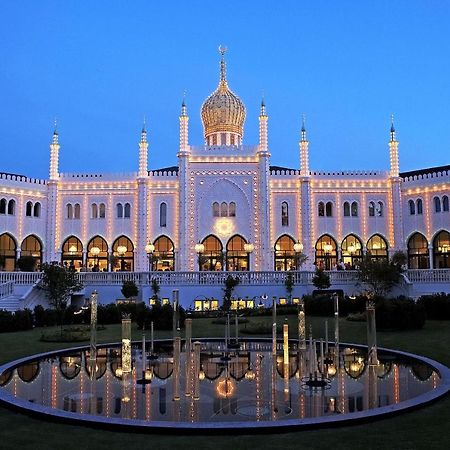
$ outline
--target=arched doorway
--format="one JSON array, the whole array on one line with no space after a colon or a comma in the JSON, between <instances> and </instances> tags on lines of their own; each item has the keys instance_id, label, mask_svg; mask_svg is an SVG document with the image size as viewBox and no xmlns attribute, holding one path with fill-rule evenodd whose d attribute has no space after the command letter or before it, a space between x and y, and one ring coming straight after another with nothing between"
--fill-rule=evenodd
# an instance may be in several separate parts
<instances>
[{"instance_id":1,"label":"arched doorway","mask_svg":"<svg viewBox=\"0 0 450 450\"><path fill-rule=\"evenodd\" d=\"M62 248L62 263L65 267L70 268L77 271L81 270L83 266L83 246L81 242L78 238L74 236L69 236L64 242Z\"/></svg>"},{"instance_id":2,"label":"arched doorway","mask_svg":"<svg viewBox=\"0 0 450 450\"><path fill-rule=\"evenodd\" d=\"M295 269L295 253L294 246L295 242L294 239L287 235L282 235L275 243L274 249L275 253L274 267L276 271L287 271Z\"/></svg>"},{"instance_id":3,"label":"arched doorway","mask_svg":"<svg viewBox=\"0 0 450 450\"><path fill-rule=\"evenodd\" d=\"M367 254L373 259L381 260L383 259L388 260L388 245L386 240L379 234L374 234L367 242Z\"/></svg>"},{"instance_id":4,"label":"arched doorway","mask_svg":"<svg viewBox=\"0 0 450 450\"><path fill-rule=\"evenodd\" d=\"M42 263L42 245L39 239L35 235L31 235L26 237L23 241L21 245L21 256L32 256L35 260L35 265L34 270L40 270Z\"/></svg>"},{"instance_id":5,"label":"arched doorway","mask_svg":"<svg viewBox=\"0 0 450 450\"><path fill-rule=\"evenodd\" d=\"M330 270L337 265L337 245L335 241L330 235L326 234L321 236L316 243L315 250L315 263L318 268L325 270Z\"/></svg>"},{"instance_id":6,"label":"arched doorway","mask_svg":"<svg viewBox=\"0 0 450 450\"><path fill-rule=\"evenodd\" d=\"M153 253L153 266L152 270L161 271L174 271L175 265L174 249L174 245L172 240L166 236L161 236L156 239L154 243L155 249Z\"/></svg>"},{"instance_id":7,"label":"arched doorway","mask_svg":"<svg viewBox=\"0 0 450 450\"><path fill-rule=\"evenodd\" d=\"M106 271L108 270L108 246L106 240L100 236L94 236L89 242L87 248L87 266L88 270L92 270L93 272Z\"/></svg>"},{"instance_id":8,"label":"arched doorway","mask_svg":"<svg viewBox=\"0 0 450 450\"><path fill-rule=\"evenodd\" d=\"M350 234L344 238L341 244L342 260L346 268L353 270L358 267L363 256L362 243L358 237L352 234Z\"/></svg>"},{"instance_id":9,"label":"arched doorway","mask_svg":"<svg viewBox=\"0 0 450 450\"><path fill-rule=\"evenodd\" d=\"M246 252L244 247L247 242L239 235L236 235L229 239L226 248L226 271L249 271L249 253Z\"/></svg>"},{"instance_id":10,"label":"arched doorway","mask_svg":"<svg viewBox=\"0 0 450 450\"><path fill-rule=\"evenodd\" d=\"M4 233L0 235L0 270L9 271L14 271L16 263L16 254L17 246L15 241L13 237L8 233Z\"/></svg>"},{"instance_id":11,"label":"arched doorway","mask_svg":"<svg viewBox=\"0 0 450 450\"><path fill-rule=\"evenodd\" d=\"M428 243L427 239L420 233L416 232L409 238L407 246L408 248L408 269L429 269L430 265Z\"/></svg>"},{"instance_id":12,"label":"arched doorway","mask_svg":"<svg viewBox=\"0 0 450 450\"><path fill-rule=\"evenodd\" d=\"M121 236L115 240L113 244L113 257L112 271L134 271L134 247L131 241L127 236Z\"/></svg>"},{"instance_id":13,"label":"arched doorway","mask_svg":"<svg viewBox=\"0 0 450 450\"><path fill-rule=\"evenodd\" d=\"M199 267L201 271L223 271L223 246L221 242L217 237L213 235L209 235L201 242L204 246L204 250L199 256Z\"/></svg>"},{"instance_id":14,"label":"arched doorway","mask_svg":"<svg viewBox=\"0 0 450 450\"><path fill-rule=\"evenodd\" d=\"M433 241L433 254L434 268L439 269L446 268L450 268L450 232L443 230L436 235Z\"/></svg>"}]
</instances>

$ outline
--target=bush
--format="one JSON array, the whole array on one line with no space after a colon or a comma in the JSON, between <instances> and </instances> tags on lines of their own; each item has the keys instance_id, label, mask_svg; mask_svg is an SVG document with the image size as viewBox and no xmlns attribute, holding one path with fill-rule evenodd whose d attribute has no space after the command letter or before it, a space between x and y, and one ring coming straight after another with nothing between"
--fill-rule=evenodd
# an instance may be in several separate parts
<instances>
[{"instance_id":1,"label":"bush","mask_svg":"<svg viewBox=\"0 0 450 450\"><path fill-rule=\"evenodd\" d=\"M31 272L35 270L36 264L36 258L30 255L22 255L17 261L17 265L20 270L24 272Z\"/></svg>"},{"instance_id":2,"label":"bush","mask_svg":"<svg viewBox=\"0 0 450 450\"><path fill-rule=\"evenodd\" d=\"M138 293L138 288L136 284L133 280L125 280L122 286L121 291L125 298L137 297Z\"/></svg>"},{"instance_id":3,"label":"bush","mask_svg":"<svg viewBox=\"0 0 450 450\"><path fill-rule=\"evenodd\" d=\"M425 310L427 319L436 320L450 320L450 294L440 293L441 294L428 295L420 297L417 303L422 306Z\"/></svg>"},{"instance_id":4,"label":"bush","mask_svg":"<svg viewBox=\"0 0 450 450\"><path fill-rule=\"evenodd\" d=\"M171 330L173 323L173 307L169 304L161 306L160 302L156 302L151 308L147 307L144 303L140 303L137 307L136 312L136 321L139 329L142 329L143 325L144 325L146 329L150 329L151 323L153 321L155 330ZM179 309L179 324L180 328L184 326L185 317L186 317L185 311L181 306Z\"/></svg>"},{"instance_id":5,"label":"bush","mask_svg":"<svg viewBox=\"0 0 450 450\"><path fill-rule=\"evenodd\" d=\"M410 299L403 297L392 299L379 298L375 300L376 308L376 321L377 329L384 330L401 330L420 329L425 325L426 314L424 306Z\"/></svg>"},{"instance_id":6,"label":"bush","mask_svg":"<svg viewBox=\"0 0 450 450\"><path fill-rule=\"evenodd\" d=\"M17 310L15 313L4 310L0 310L0 332L6 332L21 331L28 330L33 328L33 316L31 311L27 309L23 310Z\"/></svg>"}]
</instances>

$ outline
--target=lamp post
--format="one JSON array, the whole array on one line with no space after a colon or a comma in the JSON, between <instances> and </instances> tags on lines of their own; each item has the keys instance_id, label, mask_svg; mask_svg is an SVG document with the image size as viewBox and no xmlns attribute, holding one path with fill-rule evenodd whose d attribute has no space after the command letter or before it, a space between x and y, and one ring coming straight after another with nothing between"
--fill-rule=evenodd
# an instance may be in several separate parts
<instances>
[{"instance_id":1,"label":"lamp post","mask_svg":"<svg viewBox=\"0 0 450 450\"><path fill-rule=\"evenodd\" d=\"M297 272L300 268L300 255L302 252L304 247L300 240L297 240L293 247L294 247L295 257L296 261L295 262Z\"/></svg>"},{"instance_id":2,"label":"lamp post","mask_svg":"<svg viewBox=\"0 0 450 450\"><path fill-rule=\"evenodd\" d=\"M196 253L198 254L198 257L199 271L201 271L201 254L204 252L205 248L204 244L198 242L195 246L194 248Z\"/></svg>"},{"instance_id":3,"label":"lamp post","mask_svg":"<svg viewBox=\"0 0 450 450\"><path fill-rule=\"evenodd\" d=\"M90 253L94 256L94 264L93 271L98 271L99 267L98 266L98 255L99 255L101 251L99 247L95 246L90 249Z\"/></svg>"},{"instance_id":4,"label":"lamp post","mask_svg":"<svg viewBox=\"0 0 450 450\"><path fill-rule=\"evenodd\" d=\"M127 251L127 247L122 245L117 247L117 251L121 260L121 271L124 271L125 269L125 265L124 256Z\"/></svg>"},{"instance_id":5,"label":"lamp post","mask_svg":"<svg viewBox=\"0 0 450 450\"><path fill-rule=\"evenodd\" d=\"M245 243L244 246L244 250L247 254L247 263L248 265L247 269L249 272L250 268L250 255L253 251L254 249L254 245L251 243Z\"/></svg>"},{"instance_id":6,"label":"lamp post","mask_svg":"<svg viewBox=\"0 0 450 450\"><path fill-rule=\"evenodd\" d=\"M150 242L145 246L145 250L147 254L149 261L149 271L153 271L153 253L155 250L155 245Z\"/></svg>"}]
</instances>

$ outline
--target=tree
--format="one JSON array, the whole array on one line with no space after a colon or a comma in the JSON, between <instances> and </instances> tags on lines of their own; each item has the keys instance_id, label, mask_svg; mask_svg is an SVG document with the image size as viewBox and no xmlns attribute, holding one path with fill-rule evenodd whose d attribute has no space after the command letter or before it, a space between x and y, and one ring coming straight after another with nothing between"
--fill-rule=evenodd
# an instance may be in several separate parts
<instances>
[{"instance_id":1,"label":"tree","mask_svg":"<svg viewBox=\"0 0 450 450\"><path fill-rule=\"evenodd\" d=\"M379 259L373 258L369 255L366 255L360 263L358 271L358 279L369 285L372 289L372 293L376 296L384 296L396 285L400 282L403 270L403 267L406 261L406 255L402 252L395 252L390 261L387 259Z\"/></svg>"},{"instance_id":2,"label":"tree","mask_svg":"<svg viewBox=\"0 0 450 450\"><path fill-rule=\"evenodd\" d=\"M296 253L295 260L296 266L296 270L301 270L301 268L306 261L308 260L308 256L304 253L302 252L298 252L300 253Z\"/></svg>"},{"instance_id":3,"label":"tree","mask_svg":"<svg viewBox=\"0 0 450 450\"><path fill-rule=\"evenodd\" d=\"M318 289L328 289L331 285L330 281L330 277L323 269L316 267L315 274L312 280L313 285Z\"/></svg>"},{"instance_id":4,"label":"tree","mask_svg":"<svg viewBox=\"0 0 450 450\"><path fill-rule=\"evenodd\" d=\"M154 299L157 303L159 300L158 294L160 290L160 287L156 278L152 278L151 281L151 288L153 293L152 297L153 301Z\"/></svg>"},{"instance_id":5,"label":"tree","mask_svg":"<svg viewBox=\"0 0 450 450\"><path fill-rule=\"evenodd\" d=\"M125 280L122 286L121 291L125 298L136 297L138 294L138 288L136 284L133 280Z\"/></svg>"},{"instance_id":6,"label":"tree","mask_svg":"<svg viewBox=\"0 0 450 450\"><path fill-rule=\"evenodd\" d=\"M293 274L288 272L286 275L284 283L289 299L289 303L291 303L292 298L292 294L294 286L294 279Z\"/></svg>"},{"instance_id":7,"label":"tree","mask_svg":"<svg viewBox=\"0 0 450 450\"><path fill-rule=\"evenodd\" d=\"M67 303L72 293L80 290L83 288L83 284L78 280L76 272L55 262L50 263L44 263L42 266L42 271L41 288L46 291L46 294L50 305L55 309L60 320L61 329L62 328L63 314L67 306Z\"/></svg>"},{"instance_id":8,"label":"tree","mask_svg":"<svg viewBox=\"0 0 450 450\"><path fill-rule=\"evenodd\" d=\"M21 271L26 272L31 272L35 270L36 262L36 258L31 255L22 255L17 261L17 265Z\"/></svg>"},{"instance_id":9,"label":"tree","mask_svg":"<svg viewBox=\"0 0 450 450\"><path fill-rule=\"evenodd\" d=\"M240 281L239 277L233 277L232 275L228 275L228 276L225 281L225 286L223 290L224 291L223 304L222 308L224 311L228 311L230 309L231 305L231 297L233 292L235 288L239 283Z\"/></svg>"}]
</instances>

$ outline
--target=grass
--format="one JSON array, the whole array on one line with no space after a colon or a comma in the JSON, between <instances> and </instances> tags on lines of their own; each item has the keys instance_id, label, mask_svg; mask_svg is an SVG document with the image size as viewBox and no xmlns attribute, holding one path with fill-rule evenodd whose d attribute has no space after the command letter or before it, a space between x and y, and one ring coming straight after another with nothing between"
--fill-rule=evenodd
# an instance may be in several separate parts
<instances>
[{"instance_id":1,"label":"grass","mask_svg":"<svg viewBox=\"0 0 450 450\"><path fill-rule=\"evenodd\" d=\"M35 419L0 408L0 446L3 450L16 449L78 449L117 449L133 447L140 448L174 449L252 449L256 448L273 449L396 449L450 449L450 435L447 430L450 419L450 398L448 397L432 405L417 411L359 426L280 434L241 436L226 435L213 437L135 434L99 430L78 426L58 424ZM450 366L450 354L448 345L450 341L450 321L427 321L423 330L408 332L379 332L378 337L378 346L394 348L428 356ZM0 334L0 363L28 355L67 347L68 343L51 343L38 341L43 329L36 329L32 331ZM365 323L341 321L341 342L366 343ZM224 326L212 324L212 319L195 319L193 323L193 335L197 337L220 336L224 335ZM98 331L98 342L120 341L120 325L108 325L106 329ZM314 336L320 337L324 335L324 318L311 317L307 322L307 327L312 326ZM288 319L291 331L296 329L296 318L291 315ZM133 326L133 339L141 339L141 332ZM170 338L170 332L157 332L157 338ZM250 319L260 322L271 321L271 317L259 317ZM330 318L329 325L331 341L332 322Z\"/></svg>"}]
</instances>

